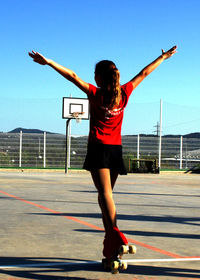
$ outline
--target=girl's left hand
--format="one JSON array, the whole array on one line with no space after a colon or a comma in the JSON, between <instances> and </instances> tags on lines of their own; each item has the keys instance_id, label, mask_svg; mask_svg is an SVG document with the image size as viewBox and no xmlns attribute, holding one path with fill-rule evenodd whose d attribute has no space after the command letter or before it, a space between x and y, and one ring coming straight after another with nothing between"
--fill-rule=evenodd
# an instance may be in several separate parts
<instances>
[{"instance_id":1,"label":"girl's left hand","mask_svg":"<svg viewBox=\"0 0 200 280\"><path fill-rule=\"evenodd\" d=\"M177 46L175 46L173 47L167 51L165 52L162 48L162 56L164 59L168 59L169 58L174 54L176 53Z\"/></svg>"},{"instance_id":2,"label":"girl's left hand","mask_svg":"<svg viewBox=\"0 0 200 280\"><path fill-rule=\"evenodd\" d=\"M50 60L46 58L39 53L34 51L30 52L32 53L29 52L29 56L33 58L33 61L42 65L45 65L49 63L50 61Z\"/></svg>"}]
</instances>

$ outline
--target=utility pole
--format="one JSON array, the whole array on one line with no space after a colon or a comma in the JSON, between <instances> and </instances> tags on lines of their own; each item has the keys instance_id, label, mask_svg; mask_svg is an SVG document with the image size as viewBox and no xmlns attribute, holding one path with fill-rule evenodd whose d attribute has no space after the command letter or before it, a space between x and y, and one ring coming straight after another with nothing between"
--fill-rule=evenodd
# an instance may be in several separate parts
<instances>
[{"instance_id":1,"label":"utility pole","mask_svg":"<svg viewBox=\"0 0 200 280\"><path fill-rule=\"evenodd\" d=\"M159 122L157 122L157 125L153 126L157 129L152 132L156 133L157 136L159 136L160 126Z\"/></svg>"}]
</instances>

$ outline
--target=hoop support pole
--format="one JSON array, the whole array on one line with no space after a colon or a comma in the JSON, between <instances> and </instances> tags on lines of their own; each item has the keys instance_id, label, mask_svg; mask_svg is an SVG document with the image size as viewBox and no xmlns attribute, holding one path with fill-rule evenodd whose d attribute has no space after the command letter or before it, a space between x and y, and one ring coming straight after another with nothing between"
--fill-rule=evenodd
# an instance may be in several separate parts
<instances>
[{"instance_id":1,"label":"hoop support pole","mask_svg":"<svg viewBox=\"0 0 200 280\"><path fill-rule=\"evenodd\" d=\"M69 173L68 172L68 159L69 159L68 155L68 151L69 137L69 126L71 118L69 119L67 119L66 124L66 144L65 159L65 174Z\"/></svg>"}]
</instances>

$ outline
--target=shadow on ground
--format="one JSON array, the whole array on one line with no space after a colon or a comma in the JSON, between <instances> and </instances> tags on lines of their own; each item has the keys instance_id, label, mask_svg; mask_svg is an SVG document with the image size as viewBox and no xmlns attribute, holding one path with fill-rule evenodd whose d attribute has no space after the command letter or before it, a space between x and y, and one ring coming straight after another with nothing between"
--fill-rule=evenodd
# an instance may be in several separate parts
<instances>
[{"instance_id":1,"label":"shadow on ground","mask_svg":"<svg viewBox=\"0 0 200 280\"><path fill-rule=\"evenodd\" d=\"M200 270L198 269L192 269L173 267L154 266L134 265L129 265L127 271L127 273L134 274L138 276L140 275L145 276L164 276L168 278L166 279L170 279L171 277L175 277L189 279L195 278L196 279L200 279Z\"/></svg>"},{"instance_id":2,"label":"shadow on ground","mask_svg":"<svg viewBox=\"0 0 200 280\"><path fill-rule=\"evenodd\" d=\"M191 173L196 174L200 174L200 165L196 166L186 171L185 173Z\"/></svg>"},{"instance_id":3,"label":"shadow on ground","mask_svg":"<svg viewBox=\"0 0 200 280\"><path fill-rule=\"evenodd\" d=\"M50 258L25 258L15 257L17 258L11 257L0 257L0 274L8 275L13 277L17 277L24 278L27 280L31 279L42 280L95 280L88 277L77 277L67 275L68 272L79 271L101 271L101 265L97 262L93 263L91 260L87 260L64 258L58 258L54 259ZM4 270L1 266L7 266ZM80 263L84 261L86 263ZM8 266L13 266L9 268Z\"/></svg>"},{"instance_id":4,"label":"shadow on ground","mask_svg":"<svg viewBox=\"0 0 200 280\"><path fill-rule=\"evenodd\" d=\"M93 262L89 260L85 260L65 258L54 259L50 258L24 258L0 257L0 266L9 266L26 265L27 267L16 268L12 268L0 269L0 274L8 275L14 277L18 277L27 279L46 280L93 280L98 278L93 278L87 277L87 273L89 276L89 272L95 272L108 274L102 269L101 263L97 262ZM128 274L134 275L134 277L147 276L180 277L187 279L199 279L200 275L200 270L198 269L181 268L146 265L129 265L127 270L123 272L124 276ZM84 274L84 277L75 277L66 275L71 272L80 272ZM67 265L59 264L63 262ZM28 269L28 264L30 266ZM48 264L51 263L51 266Z\"/></svg>"},{"instance_id":5,"label":"shadow on ground","mask_svg":"<svg viewBox=\"0 0 200 280\"><path fill-rule=\"evenodd\" d=\"M123 233L127 235L138 236L158 237L173 238L190 239L194 240L195 239L200 239L200 235L196 234L192 234L176 233L163 232L147 231L138 231L136 230L132 231L128 230L124 230ZM76 229L74 230L78 232L89 233L87 232L99 233L99 231L98 230L90 229Z\"/></svg>"},{"instance_id":6,"label":"shadow on ground","mask_svg":"<svg viewBox=\"0 0 200 280\"><path fill-rule=\"evenodd\" d=\"M152 222L156 222L180 224L182 225L184 224L200 226L200 217L173 216L167 215L163 216L147 215L142 215L118 214L117 217L118 220L121 220L126 221L124 220L133 221ZM66 216L73 217L88 218L101 219L101 214L99 213L28 213L28 215L38 215L45 216L43 215L50 216L61 216L68 217Z\"/></svg>"}]
</instances>

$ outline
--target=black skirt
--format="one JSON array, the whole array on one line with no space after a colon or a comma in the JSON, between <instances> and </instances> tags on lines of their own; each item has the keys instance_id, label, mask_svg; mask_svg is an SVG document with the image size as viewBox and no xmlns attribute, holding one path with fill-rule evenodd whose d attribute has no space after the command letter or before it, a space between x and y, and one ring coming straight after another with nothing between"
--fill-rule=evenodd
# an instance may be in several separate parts
<instances>
[{"instance_id":1,"label":"black skirt","mask_svg":"<svg viewBox=\"0 0 200 280\"><path fill-rule=\"evenodd\" d=\"M88 143L87 153L83 167L85 169L89 171L102 168L107 168L111 170L116 170L118 171L120 175L127 175L127 173L122 156L122 146L120 145L113 145Z\"/></svg>"}]
</instances>

